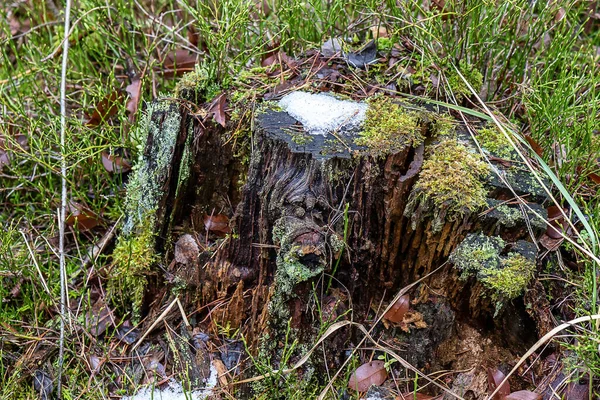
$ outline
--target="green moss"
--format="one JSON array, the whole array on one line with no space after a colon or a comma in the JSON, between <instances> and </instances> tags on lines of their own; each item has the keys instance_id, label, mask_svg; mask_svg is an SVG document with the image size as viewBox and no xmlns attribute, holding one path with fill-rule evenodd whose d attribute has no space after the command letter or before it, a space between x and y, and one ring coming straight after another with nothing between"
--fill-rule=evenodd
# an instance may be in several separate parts
<instances>
[{"instance_id":1,"label":"green moss","mask_svg":"<svg viewBox=\"0 0 600 400\"><path fill-rule=\"evenodd\" d=\"M378 38L377 39L377 48L379 51L383 51L385 52L389 51L393 48L394 42L391 38L387 37L380 37Z\"/></svg>"},{"instance_id":2,"label":"green moss","mask_svg":"<svg viewBox=\"0 0 600 400\"><path fill-rule=\"evenodd\" d=\"M450 261L461 271L461 277L465 279L474 275L486 288L490 289L492 299L497 301L497 311L502 306L503 302L514 299L522 294L533 277L535 270L534 256L530 249L531 244L521 241L516 244L508 255L501 255L506 243L499 237L490 237L480 233L468 235L465 239L453 252L450 257Z\"/></svg>"},{"instance_id":3,"label":"green moss","mask_svg":"<svg viewBox=\"0 0 600 400\"><path fill-rule=\"evenodd\" d=\"M132 312L135 317L139 316L139 312L147 281L146 277L151 270L152 266L157 260L154 250L155 237L150 225L140 226L137 233L133 235L120 237L113 252L113 263L114 267L111 271L110 277L108 281L108 291L109 297L117 304L127 309L131 308Z\"/></svg>"},{"instance_id":4,"label":"green moss","mask_svg":"<svg viewBox=\"0 0 600 400\"><path fill-rule=\"evenodd\" d=\"M486 127L477 130L477 139L480 143L483 149L495 156L509 160L513 160L517 155L509 141L503 133L494 127Z\"/></svg>"},{"instance_id":5,"label":"green moss","mask_svg":"<svg viewBox=\"0 0 600 400\"><path fill-rule=\"evenodd\" d=\"M522 255L517 253L509 253L507 257L501 259L501 267L497 269L482 269L480 273L485 276L481 280L487 287L493 290L502 297L508 299L514 299L522 294L533 277L535 270L535 263Z\"/></svg>"},{"instance_id":6,"label":"green moss","mask_svg":"<svg viewBox=\"0 0 600 400\"><path fill-rule=\"evenodd\" d=\"M358 137L355 139L355 143L360 146L366 146L373 155L378 156L396 152L407 146L411 146L415 147L421 144L424 139L421 129L419 113L406 110L398 104L394 103L390 98L383 96L376 96L371 98L367 101L368 107L365 120L363 123L362 130Z\"/></svg>"},{"instance_id":7,"label":"green moss","mask_svg":"<svg viewBox=\"0 0 600 400\"><path fill-rule=\"evenodd\" d=\"M210 76L207 68L197 64L194 71L184 74L179 80L175 88L174 95L175 98L186 98L200 102L213 98L221 92L221 88ZM193 93L193 97L189 95Z\"/></svg>"},{"instance_id":8,"label":"green moss","mask_svg":"<svg viewBox=\"0 0 600 400\"><path fill-rule=\"evenodd\" d=\"M444 139L433 147L431 156L423 163L423 167L414 189L426 200L432 200L436 207L447 209L450 214L461 215L468 211L472 212L477 210L486 204L486 197L487 191L484 186L483 179L490 172L486 163L482 161L480 156L468 150L464 145L453 139Z\"/></svg>"},{"instance_id":9,"label":"green moss","mask_svg":"<svg viewBox=\"0 0 600 400\"><path fill-rule=\"evenodd\" d=\"M456 100L460 102L463 98L472 96L471 91L456 71L452 67L447 77L448 83ZM480 91L483 83L483 75L474 67L461 60L459 64L459 70L463 76L475 91L477 93Z\"/></svg>"},{"instance_id":10,"label":"green moss","mask_svg":"<svg viewBox=\"0 0 600 400\"><path fill-rule=\"evenodd\" d=\"M430 117L433 121L432 122L433 134L440 136L454 137L457 125L457 121L449 115L443 114L434 113L430 113Z\"/></svg>"}]
</instances>

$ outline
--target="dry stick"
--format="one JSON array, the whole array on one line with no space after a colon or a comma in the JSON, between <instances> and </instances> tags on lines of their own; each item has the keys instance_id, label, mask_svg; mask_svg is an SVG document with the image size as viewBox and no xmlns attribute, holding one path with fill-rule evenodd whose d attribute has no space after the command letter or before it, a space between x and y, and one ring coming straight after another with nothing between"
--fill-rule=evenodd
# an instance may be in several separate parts
<instances>
[{"instance_id":1,"label":"dry stick","mask_svg":"<svg viewBox=\"0 0 600 400\"><path fill-rule=\"evenodd\" d=\"M46 282L31 247L27 238L24 232L20 231L21 235L22 235L27 248L30 255L33 263L37 271L44 289L51 299L52 295Z\"/></svg>"},{"instance_id":2,"label":"dry stick","mask_svg":"<svg viewBox=\"0 0 600 400\"><path fill-rule=\"evenodd\" d=\"M157 324L161 322L169 312L174 306L176 304L180 304L177 296L169 305L151 325L131 349L132 352L137 348L146 337L154 328ZM189 324L186 317L185 319L185 314L183 314L186 325L190 325Z\"/></svg>"},{"instance_id":3,"label":"dry stick","mask_svg":"<svg viewBox=\"0 0 600 400\"><path fill-rule=\"evenodd\" d=\"M485 400L492 400L498 392L508 380L509 378L526 360L529 357L543 345L561 331L568 328L583 322L590 322L596 320L600 320L600 314L595 314L595 315L580 317L569 321L560 325L549 332L536 342L521 358L500 384L496 388Z\"/></svg>"},{"instance_id":4,"label":"dry stick","mask_svg":"<svg viewBox=\"0 0 600 400\"><path fill-rule=\"evenodd\" d=\"M59 400L62 398L62 387L61 382L64 357L65 321L67 309L66 304L67 279L65 257L65 227L67 194L66 161L65 139L66 131L66 78L68 58L69 43L71 0L66 0L65 12L64 31L63 52L61 74L60 97L60 108L61 112L60 127L61 173L62 182L61 201L61 205L59 213L59 236L60 282L60 308L61 312L60 327L59 352L57 386L57 396Z\"/></svg>"}]
</instances>

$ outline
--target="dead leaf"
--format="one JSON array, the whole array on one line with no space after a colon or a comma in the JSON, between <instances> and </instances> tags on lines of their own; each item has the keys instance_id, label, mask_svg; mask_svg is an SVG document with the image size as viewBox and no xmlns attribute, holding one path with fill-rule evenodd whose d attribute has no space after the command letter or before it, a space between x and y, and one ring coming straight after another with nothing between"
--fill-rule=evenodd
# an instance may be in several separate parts
<instances>
[{"instance_id":1,"label":"dead leaf","mask_svg":"<svg viewBox=\"0 0 600 400\"><path fill-rule=\"evenodd\" d=\"M544 233L539 240L540 244L545 248L550 251L556 251L560 246L564 240L565 239L561 236L560 238L553 238L548 235Z\"/></svg>"},{"instance_id":2,"label":"dead leaf","mask_svg":"<svg viewBox=\"0 0 600 400\"><path fill-rule=\"evenodd\" d=\"M531 148L537 155L541 157L543 154L543 150L541 146L532 138L528 135L524 135L524 137L529 144Z\"/></svg>"},{"instance_id":3,"label":"dead leaf","mask_svg":"<svg viewBox=\"0 0 600 400\"><path fill-rule=\"evenodd\" d=\"M590 398L589 393L589 385L585 384L579 384L571 381L567 387L564 394L564 399L575 400L587 400Z\"/></svg>"},{"instance_id":4,"label":"dead leaf","mask_svg":"<svg viewBox=\"0 0 600 400\"><path fill-rule=\"evenodd\" d=\"M189 234L185 234L180 236L175 245L174 253L174 257L177 262L183 264L190 265L194 265L198 258L200 253L200 251L197 243L193 236Z\"/></svg>"},{"instance_id":5,"label":"dead leaf","mask_svg":"<svg viewBox=\"0 0 600 400\"><path fill-rule=\"evenodd\" d=\"M265 67L277 64L287 64L288 66L294 62L293 58L289 56L279 47L279 43L275 43L263 56L263 58L261 61L261 66Z\"/></svg>"},{"instance_id":6,"label":"dead leaf","mask_svg":"<svg viewBox=\"0 0 600 400\"><path fill-rule=\"evenodd\" d=\"M588 176L594 183L599 184L600 184L600 175L599 175L595 173L589 173Z\"/></svg>"},{"instance_id":7,"label":"dead leaf","mask_svg":"<svg viewBox=\"0 0 600 400\"><path fill-rule=\"evenodd\" d=\"M504 379L506 375L496 368L496 369L488 368L488 387L490 392L494 392ZM507 380L500 388L492 400L503 400L506 396L510 394L510 386Z\"/></svg>"},{"instance_id":8,"label":"dead leaf","mask_svg":"<svg viewBox=\"0 0 600 400\"><path fill-rule=\"evenodd\" d=\"M207 231L217 234L225 235L231 232L229 225L229 219L225 214L209 215L205 214L203 217L204 226Z\"/></svg>"},{"instance_id":9,"label":"dead leaf","mask_svg":"<svg viewBox=\"0 0 600 400\"><path fill-rule=\"evenodd\" d=\"M79 231L83 232L91 229L95 227L101 223L100 219L95 213L85 206L77 202L70 200L67 204L67 211L69 215L66 219L66 224L70 226L76 226Z\"/></svg>"},{"instance_id":10,"label":"dead leaf","mask_svg":"<svg viewBox=\"0 0 600 400\"><path fill-rule=\"evenodd\" d=\"M556 13L554 18L554 22L557 23L564 19L566 15L566 11L562 6Z\"/></svg>"},{"instance_id":11,"label":"dead leaf","mask_svg":"<svg viewBox=\"0 0 600 400\"><path fill-rule=\"evenodd\" d=\"M400 297L388 311L384 316L385 319L392 322L399 323L403 321L405 315L408 311L410 306L410 296L407 294Z\"/></svg>"},{"instance_id":12,"label":"dead leaf","mask_svg":"<svg viewBox=\"0 0 600 400\"><path fill-rule=\"evenodd\" d=\"M121 173L128 172L131 168L131 163L126 159L120 156L115 155L111 155L106 152L102 152L101 157L104 168L109 172L120 174Z\"/></svg>"},{"instance_id":13,"label":"dead leaf","mask_svg":"<svg viewBox=\"0 0 600 400\"><path fill-rule=\"evenodd\" d=\"M138 78L134 78L131 83L127 86L125 90L129 94L129 98L126 103L126 108L130 115L130 121L137 111L140 99L141 88L142 80Z\"/></svg>"},{"instance_id":14,"label":"dead leaf","mask_svg":"<svg viewBox=\"0 0 600 400\"><path fill-rule=\"evenodd\" d=\"M440 395L435 397L427 395L420 393L411 392L409 393L405 393L398 396L397 396L395 400L442 400L444 395Z\"/></svg>"},{"instance_id":15,"label":"dead leaf","mask_svg":"<svg viewBox=\"0 0 600 400\"><path fill-rule=\"evenodd\" d=\"M226 94L222 93L212 101L209 107L208 111L208 115L212 115L215 121L223 127L226 127L227 117L225 110L226 102Z\"/></svg>"},{"instance_id":16,"label":"dead leaf","mask_svg":"<svg viewBox=\"0 0 600 400\"><path fill-rule=\"evenodd\" d=\"M86 315L86 322L89 328L90 333L94 336L99 336L105 332L108 326L112 323L113 319L112 311L101 296L93 305Z\"/></svg>"},{"instance_id":17,"label":"dead leaf","mask_svg":"<svg viewBox=\"0 0 600 400\"><path fill-rule=\"evenodd\" d=\"M537 400L541 399L541 395L538 394L527 390L522 390L520 391L514 392L502 398L502 400ZM570 396L569 399L571 399Z\"/></svg>"},{"instance_id":18,"label":"dead leaf","mask_svg":"<svg viewBox=\"0 0 600 400\"><path fill-rule=\"evenodd\" d=\"M387 379L387 371L385 368L385 362L377 360L366 363L357 368L350 378L348 383L348 387L353 390L360 392L366 392L372 385L379 386Z\"/></svg>"},{"instance_id":19,"label":"dead leaf","mask_svg":"<svg viewBox=\"0 0 600 400\"><path fill-rule=\"evenodd\" d=\"M554 239L558 239L563 237L562 232L566 226L566 223L563 215L559 207L553 205L547 208L548 220L550 223L547 227L546 233L550 238Z\"/></svg>"},{"instance_id":20,"label":"dead leaf","mask_svg":"<svg viewBox=\"0 0 600 400\"><path fill-rule=\"evenodd\" d=\"M112 116L116 114L118 110L118 106L124 94L119 90L115 90L101 100L96 106L92 114L86 123L86 126L93 127L98 126L102 122L108 119Z\"/></svg>"},{"instance_id":21,"label":"dead leaf","mask_svg":"<svg viewBox=\"0 0 600 400\"><path fill-rule=\"evenodd\" d=\"M185 72L189 72L194 70L197 59L197 55L192 53L187 50L180 49L173 52L167 54L163 61L163 70L161 71L165 77L170 77L183 75Z\"/></svg>"}]
</instances>

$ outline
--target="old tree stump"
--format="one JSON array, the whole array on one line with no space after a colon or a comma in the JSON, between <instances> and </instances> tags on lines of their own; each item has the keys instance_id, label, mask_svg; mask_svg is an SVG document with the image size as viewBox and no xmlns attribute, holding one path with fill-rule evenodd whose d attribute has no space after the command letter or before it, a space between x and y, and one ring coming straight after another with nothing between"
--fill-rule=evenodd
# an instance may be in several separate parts
<instances>
[{"instance_id":1,"label":"old tree stump","mask_svg":"<svg viewBox=\"0 0 600 400\"><path fill-rule=\"evenodd\" d=\"M499 130L476 120L458 120L456 113L424 104L410 103L380 95L359 104L303 94L298 105L289 99L257 107L260 111L239 111L230 103L231 120L224 127L209 119L211 110L224 105L224 96L205 106L210 114L204 120L191 112L189 105L166 100L153 103L147 112L145 149L128 190L128 218L116 252L126 248L153 256L148 264L137 268L135 275L123 267L114 271L113 286L131 285L130 295L123 301L141 305L134 312L155 317L177 295L196 329L216 336L241 331L256 362L285 370L306 354L331 324L349 319L368 328L402 288L423 278L410 291L410 311L398 322L383 321L370 332L373 339L397 345L408 362L427 373L438 370L480 368L450 385L450 390L471 390L477 398L487 391L484 366L510 362L549 328L542 315L528 316L523 297L526 287L536 287L536 238L544 228L544 192ZM304 382L323 383L338 369L364 336L358 329L347 326L332 333L301 367L289 374ZM341 106L351 110L326 126L310 126L310 112L319 119ZM251 368L249 375L265 372L259 368ZM374 343L366 342L361 347L372 348Z\"/></svg>"}]
</instances>

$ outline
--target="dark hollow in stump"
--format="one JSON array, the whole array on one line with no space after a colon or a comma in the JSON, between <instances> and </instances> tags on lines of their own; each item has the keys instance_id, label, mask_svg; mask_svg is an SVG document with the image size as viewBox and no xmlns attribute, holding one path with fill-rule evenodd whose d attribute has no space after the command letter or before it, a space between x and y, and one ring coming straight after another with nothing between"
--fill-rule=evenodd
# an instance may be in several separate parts
<instances>
[{"instance_id":1,"label":"dark hollow in stump","mask_svg":"<svg viewBox=\"0 0 600 400\"><path fill-rule=\"evenodd\" d=\"M360 323L372 318L380 303L386 304L403 287L442 267L412 292L413 307L422 317L423 325L401 336L408 345L407 359L419 368L451 367L457 358L432 357L464 324L488 331L498 347L514 352L522 351L543 329L528 316L520 296L524 288L534 280L536 247L532 240L546 228L536 214L546 216L540 204L546 196L533 177L504 155L479 175L485 201L470 208L473 188L462 188L442 202L437 201L456 176L452 169L428 182L424 170L438 174L446 166L473 168L461 159L445 159L461 153L480 158L478 148L464 125L453 121L442 133L438 119L448 122L449 112L411 104L401 106L417 110L420 141L395 143L384 152L355 144L359 131L348 131L326 136L316 135L297 141L302 125L284 111L271 110L255 115L250 152L246 161L235 155L228 129L196 122L185 109L171 106L155 112L150 118L159 128L165 112L178 114L182 125L166 146L170 157L164 168L173 171L187 170L183 178L159 171L155 175L161 213L154 230L160 233L155 249L171 262L167 281L174 282L173 276L185 282L186 304L192 310L218 299L226 300L210 317L221 325L243 330L260 354L278 368L285 342L297 339L299 343L287 368L308 350L329 323L352 316ZM351 329L342 329L327 340L327 356L313 356L309 367L296 371L307 381L321 378L324 361L334 368L342 362L345 348L358 342ZM209 227L221 213L231 217L231 233L209 251L193 250L191 258L181 257L191 237L209 242ZM520 272L526 265L522 287L499 287L511 267ZM149 289L152 293L173 288L158 280ZM515 194L529 202L527 208L514 201ZM145 153L154 152L157 141L149 141Z\"/></svg>"}]
</instances>

